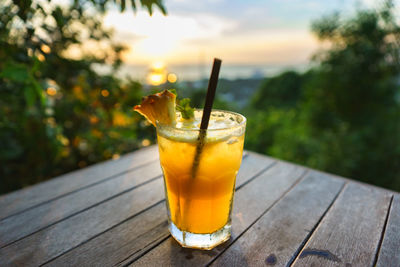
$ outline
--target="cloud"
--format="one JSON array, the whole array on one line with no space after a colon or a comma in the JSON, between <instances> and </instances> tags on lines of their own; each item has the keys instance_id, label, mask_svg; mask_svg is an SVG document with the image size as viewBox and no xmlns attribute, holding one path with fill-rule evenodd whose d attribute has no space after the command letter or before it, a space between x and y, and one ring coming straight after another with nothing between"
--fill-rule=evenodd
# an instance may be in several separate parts
<instances>
[{"instance_id":1,"label":"cloud","mask_svg":"<svg viewBox=\"0 0 400 267\"><path fill-rule=\"evenodd\" d=\"M146 57L150 61L158 58L167 56L167 54L176 49L183 43L189 40L219 38L224 31L235 27L235 21L229 20L208 14L196 14L193 16L188 16L174 15L164 16L159 13L155 13L151 18L146 12L138 12L136 16L130 13L126 13L110 12L105 18L105 25L109 27L113 27L117 29L117 38L121 41L125 41L131 48L129 52L132 55L125 55L126 60L133 60Z\"/></svg>"},{"instance_id":2,"label":"cloud","mask_svg":"<svg viewBox=\"0 0 400 267\"><path fill-rule=\"evenodd\" d=\"M225 62L233 64L294 64L307 62L313 52L318 47L318 43L308 31L300 30L260 30L251 32L245 34L239 33L220 39L206 40L202 45L202 49L206 52L209 57L214 56L220 56L226 59Z\"/></svg>"},{"instance_id":3,"label":"cloud","mask_svg":"<svg viewBox=\"0 0 400 267\"><path fill-rule=\"evenodd\" d=\"M150 16L145 12L139 12L135 15L128 13L109 12L105 18L105 26L114 27L120 32L130 33L136 36L142 36L165 35L175 39L180 39L197 38L207 36L217 36L225 30L233 27L237 23L233 20L227 19L209 14L204 13L189 15L172 15L164 16L157 12L152 16Z\"/></svg>"},{"instance_id":4,"label":"cloud","mask_svg":"<svg viewBox=\"0 0 400 267\"><path fill-rule=\"evenodd\" d=\"M145 11L138 11L135 16L132 11L121 14L117 11L107 13L105 20L106 25L115 27L118 39L126 42L132 49L123 56L128 63L148 64L156 60L163 60L169 63L197 63L200 53L206 57L219 56L225 58L225 62L242 64L263 63L285 64L307 62L311 55L318 48L318 43L312 36L309 29L313 20L335 11L340 11L350 15L355 11L357 0L335 0L329 1L307 0L204 0L200 1L190 0L166 0L165 5L168 11L168 16L161 15L158 11L151 17ZM369 7L373 4L373 0L362 0L362 5Z\"/></svg>"}]
</instances>

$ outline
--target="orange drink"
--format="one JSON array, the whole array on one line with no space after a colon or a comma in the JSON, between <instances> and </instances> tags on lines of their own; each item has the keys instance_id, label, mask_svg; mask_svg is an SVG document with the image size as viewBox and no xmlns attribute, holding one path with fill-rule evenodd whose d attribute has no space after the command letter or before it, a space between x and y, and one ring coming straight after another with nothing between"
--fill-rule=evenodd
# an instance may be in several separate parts
<instances>
[{"instance_id":1,"label":"orange drink","mask_svg":"<svg viewBox=\"0 0 400 267\"><path fill-rule=\"evenodd\" d=\"M195 248L210 249L230 238L230 218L234 192L236 176L240 166L242 157L246 119L242 115L231 112L214 110L211 114L209 125L202 143L199 139L200 132L199 127L202 111L196 110L194 119L190 121L184 121L177 112L177 122L174 126L169 125L157 124L157 134L161 165L163 170L170 231L172 235L182 246Z\"/></svg>"}]
</instances>

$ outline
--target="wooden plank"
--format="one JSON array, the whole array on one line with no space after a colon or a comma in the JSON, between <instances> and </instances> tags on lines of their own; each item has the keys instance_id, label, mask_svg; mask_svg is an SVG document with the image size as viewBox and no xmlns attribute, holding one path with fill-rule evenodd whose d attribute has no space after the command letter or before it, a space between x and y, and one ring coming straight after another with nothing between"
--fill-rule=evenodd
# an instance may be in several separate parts
<instances>
[{"instance_id":1,"label":"wooden plank","mask_svg":"<svg viewBox=\"0 0 400 267\"><path fill-rule=\"evenodd\" d=\"M257 176L262 172L263 172L269 168L274 164L276 163L276 161L272 159L259 154L247 151L246 152L246 156L242 161L241 167L237 175L235 186L237 188L241 187L242 186L246 183L250 181L253 177Z\"/></svg>"},{"instance_id":2,"label":"wooden plank","mask_svg":"<svg viewBox=\"0 0 400 267\"><path fill-rule=\"evenodd\" d=\"M386 228L384 235L383 240L379 253L379 255L376 266L379 267L396 267L400 266L400 194L395 194L393 198L387 223Z\"/></svg>"},{"instance_id":3,"label":"wooden plank","mask_svg":"<svg viewBox=\"0 0 400 267\"><path fill-rule=\"evenodd\" d=\"M319 170L313 170L313 171L324 174L328 175L336 179L342 180L343 181L347 183L348 182L350 182L354 184L367 187L371 187L373 190L377 190L388 193L388 194L392 194L396 193L395 191L385 188L381 187L371 184L366 183L361 181L351 179L351 178L344 177L334 174L326 172Z\"/></svg>"},{"instance_id":4,"label":"wooden plank","mask_svg":"<svg viewBox=\"0 0 400 267\"><path fill-rule=\"evenodd\" d=\"M28 210L9 217L0 221L0 247L4 247L10 243L22 238L27 235L35 232L45 227L97 204L140 184L148 181L153 178L162 174L161 168L159 162L155 161L126 173L90 187L72 193ZM247 161L244 159L247 163L248 172L256 172L266 167L260 163L270 164L273 161L267 159ZM242 184L243 175L238 175L238 184ZM254 159L260 158L260 155L254 155Z\"/></svg>"},{"instance_id":5,"label":"wooden plank","mask_svg":"<svg viewBox=\"0 0 400 267\"><path fill-rule=\"evenodd\" d=\"M311 233L314 228L318 223L337 196L341 189L343 188L344 182L325 175L318 174L314 172L310 172L305 179L304 179L297 185L281 200L265 214L212 264L212 266L262 266L266 265L285 266L289 263L295 251L301 248L303 242Z\"/></svg>"},{"instance_id":6,"label":"wooden plank","mask_svg":"<svg viewBox=\"0 0 400 267\"><path fill-rule=\"evenodd\" d=\"M92 266L97 264L100 257L102 259L100 264L108 266L116 264L127 259L133 254L137 255L142 253L150 248L159 241L169 236L167 225L167 219L165 205L165 201L148 210L142 214L129 220L81 245L50 262L48 265L55 266ZM261 171L272 165L273 161L264 157L252 153L251 155L243 159L242 166L238 174L236 187L240 187Z\"/></svg>"},{"instance_id":7,"label":"wooden plank","mask_svg":"<svg viewBox=\"0 0 400 267\"><path fill-rule=\"evenodd\" d=\"M9 217L0 221L0 248L21 238L37 231L51 224L53 224L67 217L89 208L99 203L133 188L156 177L161 177L162 172L159 162L156 161L120 175L82 190L77 191L54 200Z\"/></svg>"},{"instance_id":8,"label":"wooden plank","mask_svg":"<svg viewBox=\"0 0 400 267\"><path fill-rule=\"evenodd\" d=\"M91 238L132 217L164 199L164 195L163 180L160 178L153 181L101 204L70 217L45 229L0 249L0 266L16 265L33 266L37 266L75 247Z\"/></svg>"},{"instance_id":9,"label":"wooden plank","mask_svg":"<svg viewBox=\"0 0 400 267\"><path fill-rule=\"evenodd\" d=\"M0 249L0 266L9 264L24 263L24 265L33 266L42 264L49 260L58 256L86 241L102 233L124 221L129 219L159 202L163 201L164 195L163 180L160 178L117 196L109 200L59 222L9 245ZM267 160L270 164L272 162Z\"/></svg>"},{"instance_id":10,"label":"wooden plank","mask_svg":"<svg viewBox=\"0 0 400 267\"><path fill-rule=\"evenodd\" d=\"M349 183L311 237L294 262L294 266L372 266L383 229L391 198L391 195L383 191L366 186L361 186L357 184Z\"/></svg>"},{"instance_id":11,"label":"wooden plank","mask_svg":"<svg viewBox=\"0 0 400 267\"><path fill-rule=\"evenodd\" d=\"M90 166L86 168L68 173L39 184L1 196L0 197L0 219L2 219L50 200L99 182L115 175L121 174L142 165L158 159L158 150L157 146L152 146L147 148L136 151L123 156L117 160L111 160Z\"/></svg>"},{"instance_id":12,"label":"wooden plank","mask_svg":"<svg viewBox=\"0 0 400 267\"><path fill-rule=\"evenodd\" d=\"M137 216L118 226L91 240L44 265L57 267L66 266L112 266L123 260L133 253L138 253L147 247L152 245L169 236L168 225L166 214L165 202L162 202L147 210L139 216Z\"/></svg>"},{"instance_id":13,"label":"wooden plank","mask_svg":"<svg viewBox=\"0 0 400 267\"><path fill-rule=\"evenodd\" d=\"M205 251L188 249L183 248L171 237L166 240L143 256L139 257L144 253L139 253L132 255L118 265L132 264L134 266L203 266L212 260L233 242L265 212L269 208L275 204L286 192L290 190L295 183L299 181L306 170L302 168L279 162L266 172L241 188L235 195L232 223L232 237L228 242L209 251Z\"/></svg>"}]
</instances>

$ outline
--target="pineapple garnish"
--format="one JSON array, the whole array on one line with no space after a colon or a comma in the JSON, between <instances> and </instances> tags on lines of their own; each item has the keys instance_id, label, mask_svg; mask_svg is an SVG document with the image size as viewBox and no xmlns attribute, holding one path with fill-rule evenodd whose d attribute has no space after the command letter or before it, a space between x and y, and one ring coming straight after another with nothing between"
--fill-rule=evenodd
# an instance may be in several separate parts
<instances>
[{"instance_id":1,"label":"pineapple garnish","mask_svg":"<svg viewBox=\"0 0 400 267\"><path fill-rule=\"evenodd\" d=\"M190 99L186 98L180 100L176 99L176 91L173 89L169 90L165 90L159 93L147 96L143 98L141 104L134 107L134 110L138 112L142 115L151 123L156 127L156 121L162 124L172 125L176 125L176 111L179 111L181 114L181 119L184 122L191 122L194 118L194 109L190 105Z\"/></svg>"},{"instance_id":2,"label":"pineapple garnish","mask_svg":"<svg viewBox=\"0 0 400 267\"><path fill-rule=\"evenodd\" d=\"M175 105L176 95L168 90L161 91L162 92L147 96L143 98L141 104L134 107L134 110L138 112L142 115L151 123L156 127L156 121L162 124L172 125L176 125L176 120Z\"/></svg>"}]
</instances>

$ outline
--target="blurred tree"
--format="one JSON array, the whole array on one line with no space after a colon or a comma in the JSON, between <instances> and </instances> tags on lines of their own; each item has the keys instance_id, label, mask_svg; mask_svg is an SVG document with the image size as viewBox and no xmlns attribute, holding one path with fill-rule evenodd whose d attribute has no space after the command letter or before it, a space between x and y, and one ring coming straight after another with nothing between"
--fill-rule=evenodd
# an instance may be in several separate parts
<instances>
[{"instance_id":1,"label":"blurred tree","mask_svg":"<svg viewBox=\"0 0 400 267\"><path fill-rule=\"evenodd\" d=\"M207 90L206 88L201 88L203 89L199 89L193 90L191 91L188 97L191 99L191 106L201 109L204 107ZM232 104L229 104L225 101L220 98L221 97L216 96L214 100L213 107L215 109L227 110L231 110L233 109Z\"/></svg>"},{"instance_id":2,"label":"blurred tree","mask_svg":"<svg viewBox=\"0 0 400 267\"><path fill-rule=\"evenodd\" d=\"M304 76L294 71L286 71L279 75L265 80L259 89L257 93L253 96L252 101L253 107L258 109L266 107L284 107L282 106L292 107L298 102L300 95Z\"/></svg>"},{"instance_id":3,"label":"blurred tree","mask_svg":"<svg viewBox=\"0 0 400 267\"><path fill-rule=\"evenodd\" d=\"M76 0L65 6L61 6L50 1L5 0L0 2L0 175L0 193L16 189L73 169L112 157L117 158L119 154L150 143L148 139L153 140L155 136L143 120L132 111L132 106L141 99L141 85L131 80L123 82L115 77L115 72L121 63L120 55L124 47L111 41L112 31L106 30L101 23L104 12L114 1ZM160 0L132 0L128 3L134 11L140 4L151 14L155 4L165 15L166 11ZM106 63L114 67L110 75L100 75L93 70L94 63ZM123 12L127 5L126 0L116 1Z\"/></svg>"},{"instance_id":4,"label":"blurred tree","mask_svg":"<svg viewBox=\"0 0 400 267\"><path fill-rule=\"evenodd\" d=\"M311 132L314 137L318 136L320 140L319 152L326 155L318 160L315 156L312 163L326 170L361 179L365 181L400 190L400 105L399 100L400 54L400 29L392 12L393 8L391 1L387 1L379 11L359 11L355 18L341 23L339 16L335 15L315 22L312 29L322 41L328 41L331 45L331 49L317 54L316 59L321 62L318 75L305 89L305 98L302 106L309 122L312 127Z\"/></svg>"},{"instance_id":5,"label":"blurred tree","mask_svg":"<svg viewBox=\"0 0 400 267\"><path fill-rule=\"evenodd\" d=\"M302 75L296 75L287 73L269 80L261 87L257 97L253 102L256 107L265 109L256 117L250 117L248 124L257 129L256 136L248 131L247 146L262 152L324 170L400 191L400 92L399 88L400 66L400 29L393 14L393 6L391 1L387 1L379 10L359 10L353 19L344 20L337 14L324 18L313 23L312 30L320 40L328 43L330 48L315 55L314 60L317 65L312 71ZM262 144L258 140L261 134L269 139Z\"/></svg>"}]
</instances>

